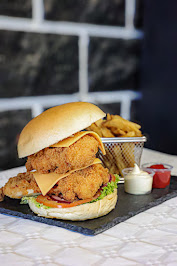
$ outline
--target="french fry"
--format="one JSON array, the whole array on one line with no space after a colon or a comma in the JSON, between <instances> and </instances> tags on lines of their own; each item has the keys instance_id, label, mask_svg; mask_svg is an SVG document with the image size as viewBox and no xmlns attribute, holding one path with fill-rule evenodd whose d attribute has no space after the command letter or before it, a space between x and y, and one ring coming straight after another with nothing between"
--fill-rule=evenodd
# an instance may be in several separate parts
<instances>
[{"instance_id":1,"label":"french fry","mask_svg":"<svg viewBox=\"0 0 177 266\"><path fill-rule=\"evenodd\" d=\"M105 127L101 127L100 129L103 137L108 137L106 138L114 137L114 136L111 131L111 130Z\"/></svg>"},{"instance_id":2,"label":"french fry","mask_svg":"<svg viewBox=\"0 0 177 266\"><path fill-rule=\"evenodd\" d=\"M104 120L100 119L87 128L87 130L91 130L95 132L101 137L138 137L142 136L142 134L140 130L141 126L133 122L131 122L123 118L118 115L110 115L108 112L106 119L107 120Z\"/></svg>"},{"instance_id":3,"label":"french fry","mask_svg":"<svg viewBox=\"0 0 177 266\"><path fill-rule=\"evenodd\" d=\"M88 127L87 130L92 131L93 131L99 135L101 138L102 136L102 134L100 128L94 123L92 123L91 126Z\"/></svg>"},{"instance_id":4,"label":"french fry","mask_svg":"<svg viewBox=\"0 0 177 266\"><path fill-rule=\"evenodd\" d=\"M115 136L116 136L120 137L125 135L127 133L125 132L124 131L120 129L115 127L116 128L112 127L111 130Z\"/></svg>"},{"instance_id":5,"label":"french fry","mask_svg":"<svg viewBox=\"0 0 177 266\"><path fill-rule=\"evenodd\" d=\"M98 119L100 120L98 120L94 123L97 127L101 128L99 127L102 127L103 120L102 119Z\"/></svg>"},{"instance_id":6,"label":"french fry","mask_svg":"<svg viewBox=\"0 0 177 266\"><path fill-rule=\"evenodd\" d=\"M108 112L106 119L107 121L112 119L112 117Z\"/></svg>"},{"instance_id":7,"label":"french fry","mask_svg":"<svg viewBox=\"0 0 177 266\"><path fill-rule=\"evenodd\" d=\"M136 135L135 131L131 131L122 135L120 136L123 137L135 137Z\"/></svg>"},{"instance_id":8,"label":"french fry","mask_svg":"<svg viewBox=\"0 0 177 266\"><path fill-rule=\"evenodd\" d=\"M142 134L140 130L137 130L136 133L136 137L142 137Z\"/></svg>"},{"instance_id":9,"label":"french fry","mask_svg":"<svg viewBox=\"0 0 177 266\"><path fill-rule=\"evenodd\" d=\"M110 128L115 127L113 128L118 128L126 132L133 131L138 131L140 126L134 123L124 119L121 117L117 115L115 115L112 119L112 120L107 121L103 124L107 127Z\"/></svg>"},{"instance_id":10,"label":"french fry","mask_svg":"<svg viewBox=\"0 0 177 266\"><path fill-rule=\"evenodd\" d=\"M132 125L133 129L134 127L138 129L142 128L141 127L141 126L133 122L129 121L128 122ZM125 119L124 118L124 120L125 120ZM127 120L126 119L126 121L127 121Z\"/></svg>"}]
</instances>

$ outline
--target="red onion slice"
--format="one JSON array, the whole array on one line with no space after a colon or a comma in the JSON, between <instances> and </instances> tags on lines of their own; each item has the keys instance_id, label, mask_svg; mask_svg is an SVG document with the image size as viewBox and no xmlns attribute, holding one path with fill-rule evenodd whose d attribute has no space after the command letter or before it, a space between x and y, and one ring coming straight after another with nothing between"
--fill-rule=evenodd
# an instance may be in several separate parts
<instances>
[{"instance_id":1,"label":"red onion slice","mask_svg":"<svg viewBox=\"0 0 177 266\"><path fill-rule=\"evenodd\" d=\"M57 196L52 195L51 198L56 201L60 203L69 203L67 204L72 203L70 201L66 201L66 200L61 198Z\"/></svg>"},{"instance_id":2,"label":"red onion slice","mask_svg":"<svg viewBox=\"0 0 177 266\"><path fill-rule=\"evenodd\" d=\"M110 174L109 177L110 175L109 179L108 183L107 183L101 186L100 189L102 189L107 186L109 182L113 181L112 180L112 176Z\"/></svg>"},{"instance_id":3,"label":"red onion slice","mask_svg":"<svg viewBox=\"0 0 177 266\"><path fill-rule=\"evenodd\" d=\"M110 173L109 177L110 175L109 182L113 181L112 180L112 177Z\"/></svg>"}]
</instances>

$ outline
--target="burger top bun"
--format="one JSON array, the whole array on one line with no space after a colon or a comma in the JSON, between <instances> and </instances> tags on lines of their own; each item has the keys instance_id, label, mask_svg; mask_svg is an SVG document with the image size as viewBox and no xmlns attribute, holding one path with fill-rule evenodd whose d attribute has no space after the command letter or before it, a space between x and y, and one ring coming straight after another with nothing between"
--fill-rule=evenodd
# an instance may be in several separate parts
<instances>
[{"instance_id":1,"label":"burger top bun","mask_svg":"<svg viewBox=\"0 0 177 266\"><path fill-rule=\"evenodd\" d=\"M41 207L37 207L29 197L28 203L31 210L39 216L45 217L48 218L55 218L65 220L80 221L97 218L103 216L107 214L112 210L114 209L117 202L117 189L115 189L114 192L104 197L104 198L93 203L88 203L80 205L75 207L65 208L51 208L45 209Z\"/></svg>"},{"instance_id":2,"label":"burger top bun","mask_svg":"<svg viewBox=\"0 0 177 266\"><path fill-rule=\"evenodd\" d=\"M18 143L18 154L19 158L25 157L35 153L60 141L86 128L96 121L102 118L106 115L102 110L93 104L86 102L74 102L72 103L68 103L48 109L33 119L25 126L20 135Z\"/></svg>"}]
</instances>

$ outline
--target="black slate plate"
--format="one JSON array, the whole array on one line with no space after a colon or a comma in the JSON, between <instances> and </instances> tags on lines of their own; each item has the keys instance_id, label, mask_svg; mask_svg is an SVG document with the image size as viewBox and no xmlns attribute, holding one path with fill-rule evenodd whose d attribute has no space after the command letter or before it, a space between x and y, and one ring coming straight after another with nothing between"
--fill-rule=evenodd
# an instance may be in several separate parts
<instances>
[{"instance_id":1,"label":"black slate plate","mask_svg":"<svg viewBox=\"0 0 177 266\"><path fill-rule=\"evenodd\" d=\"M21 217L27 219L65 228L74 231L87 235L95 235L100 233L114 226L119 223L124 221L133 216L148 209L176 196L177 196L177 176L172 176L170 186L164 189L153 189L152 193L147 195L141 195L137 196L128 194L124 192L124 188L123 184L119 184L118 193L118 201L115 209L107 215L103 217L91 220L80 222L74 222L43 218L44 217L39 217L29 210L28 205L20 205L20 200L15 200L5 197L4 201L0 203L0 213Z\"/></svg>"}]
</instances>

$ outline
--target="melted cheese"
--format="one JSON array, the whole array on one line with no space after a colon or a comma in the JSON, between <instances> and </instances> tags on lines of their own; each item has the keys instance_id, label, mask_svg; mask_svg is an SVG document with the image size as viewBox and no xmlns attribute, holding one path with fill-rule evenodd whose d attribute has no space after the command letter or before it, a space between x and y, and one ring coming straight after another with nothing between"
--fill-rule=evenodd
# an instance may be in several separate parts
<instances>
[{"instance_id":1,"label":"melted cheese","mask_svg":"<svg viewBox=\"0 0 177 266\"><path fill-rule=\"evenodd\" d=\"M92 131L81 131L83 132L79 132L61 141L60 141L57 143L49 147L68 147L75 143L77 141L82 137L88 134L93 136L99 143L99 147L103 154L104 155L106 154L103 143L102 142L98 134Z\"/></svg>"},{"instance_id":2,"label":"melted cheese","mask_svg":"<svg viewBox=\"0 0 177 266\"><path fill-rule=\"evenodd\" d=\"M32 172L33 175L43 195L45 196L48 192L58 181L76 171L84 169L92 165L97 164L102 162L97 158L96 158L93 163L85 167L73 170L68 172L64 174L51 173L47 174L43 174L36 172Z\"/></svg>"}]
</instances>

